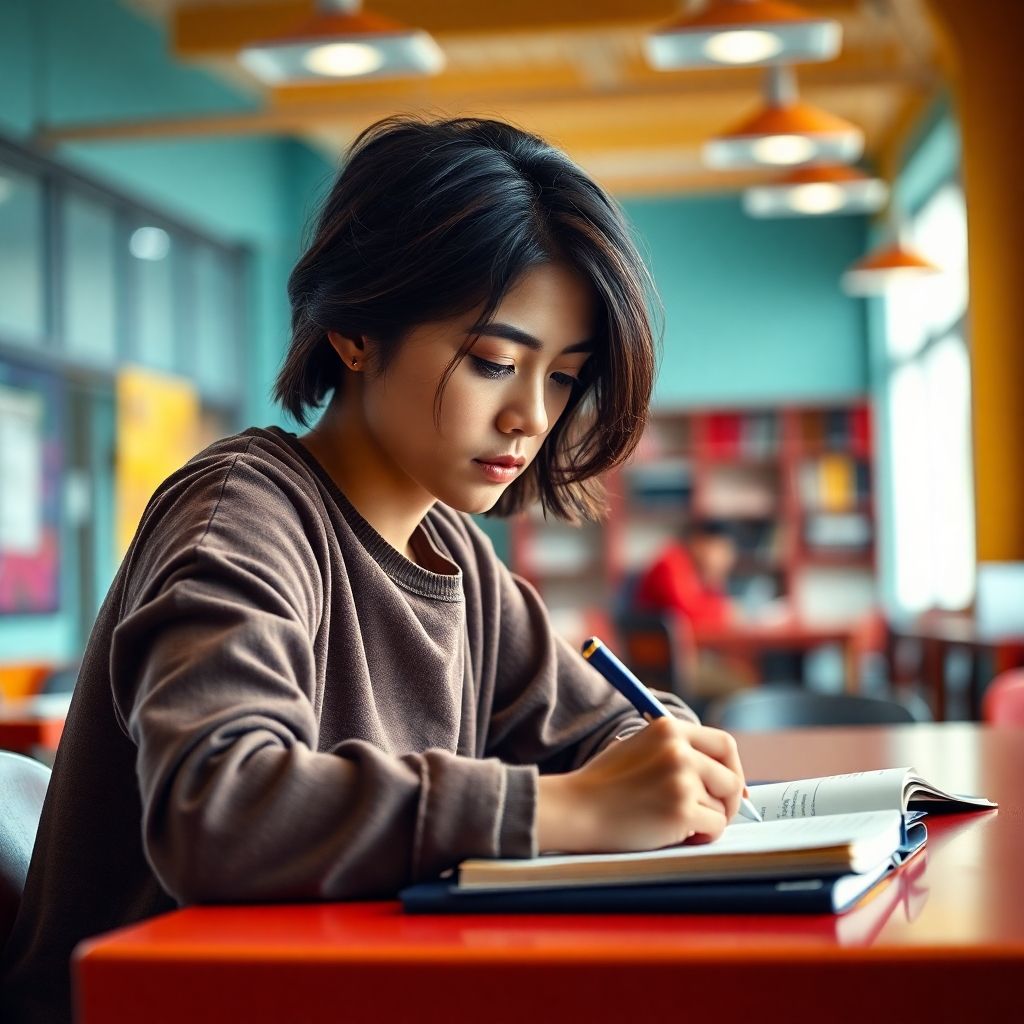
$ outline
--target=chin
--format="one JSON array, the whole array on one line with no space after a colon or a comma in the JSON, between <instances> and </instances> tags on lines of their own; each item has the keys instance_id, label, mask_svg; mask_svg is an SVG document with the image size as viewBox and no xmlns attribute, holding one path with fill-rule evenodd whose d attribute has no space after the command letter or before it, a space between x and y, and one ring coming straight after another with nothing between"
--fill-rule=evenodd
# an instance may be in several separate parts
<instances>
[{"instance_id":1,"label":"chin","mask_svg":"<svg viewBox=\"0 0 1024 1024\"><path fill-rule=\"evenodd\" d=\"M440 500L445 504L458 511L470 514L482 514L493 508L504 492L503 488L494 492L490 492L470 494L453 494L447 497L442 496Z\"/></svg>"}]
</instances>

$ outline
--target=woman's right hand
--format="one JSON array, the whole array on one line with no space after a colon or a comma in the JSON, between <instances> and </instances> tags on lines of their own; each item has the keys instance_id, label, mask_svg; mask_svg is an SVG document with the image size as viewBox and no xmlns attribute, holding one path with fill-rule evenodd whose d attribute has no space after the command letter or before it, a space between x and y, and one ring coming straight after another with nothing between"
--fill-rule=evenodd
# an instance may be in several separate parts
<instances>
[{"instance_id":1,"label":"woman's right hand","mask_svg":"<svg viewBox=\"0 0 1024 1024\"><path fill-rule=\"evenodd\" d=\"M611 744L580 768L566 774L543 776L539 779L537 822L539 851L610 852L654 849L692 839L705 842L718 837L738 809L745 782L734 739L724 731L663 716L626 739Z\"/></svg>"}]
</instances>

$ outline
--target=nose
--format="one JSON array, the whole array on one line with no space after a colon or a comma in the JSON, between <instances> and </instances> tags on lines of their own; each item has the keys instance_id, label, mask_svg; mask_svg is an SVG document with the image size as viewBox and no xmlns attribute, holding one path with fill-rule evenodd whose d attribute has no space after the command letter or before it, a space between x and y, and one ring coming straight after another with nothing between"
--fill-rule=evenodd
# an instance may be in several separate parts
<instances>
[{"instance_id":1,"label":"nose","mask_svg":"<svg viewBox=\"0 0 1024 1024\"><path fill-rule=\"evenodd\" d=\"M536 384L529 383L524 376L522 387L518 388L504 405L499 413L497 425L501 432L511 434L516 433L531 437L543 434L548 430L549 420L543 380Z\"/></svg>"}]
</instances>

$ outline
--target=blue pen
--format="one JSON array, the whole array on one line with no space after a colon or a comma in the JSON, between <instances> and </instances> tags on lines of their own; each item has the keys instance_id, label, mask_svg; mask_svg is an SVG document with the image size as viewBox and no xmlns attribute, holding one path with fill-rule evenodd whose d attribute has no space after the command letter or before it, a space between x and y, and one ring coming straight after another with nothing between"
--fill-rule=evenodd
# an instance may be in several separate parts
<instances>
[{"instance_id":1,"label":"blue pen","mask_svg":"<svg viewBox=\"0 0 1024 1024\"><path fill-rule=\"evenodd\" d=\"M655 696L615 655L597 636L586 639L582 647L583 657L596 669L642 714L649 714L653 718L668 716L669 712ZM762 822L762 817L752 803L747 797L741 797L740 814L755 822Z\"/></svg>"}]
</instances>

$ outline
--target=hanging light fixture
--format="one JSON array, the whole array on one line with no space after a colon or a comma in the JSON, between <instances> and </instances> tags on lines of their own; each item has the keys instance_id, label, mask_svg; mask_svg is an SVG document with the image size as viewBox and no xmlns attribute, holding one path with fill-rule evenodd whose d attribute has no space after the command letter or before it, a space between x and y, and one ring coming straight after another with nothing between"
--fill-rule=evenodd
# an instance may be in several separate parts
<instances>
[{"instance_id":1,"label":"hanging light fixture","mask_svg":"<svg viewBox=\"0 0 1024 1024\"><path fill-rule=\"evenodd\" d=\"M884 206L888 196L888 187L883 180L869 176L855 168L843 165L813 166L796 168L778 181L747 188L743 194L743 206L749 216L764 218L874 213Z\"/></svg>"},{"instance_id":2,"label":"hanging light fixture","mask_svg":"<svg viewBox=\"0 0 1024 1024\"><path fill-rule=\"evenodd\" d=\"M379 16L363 12L360 0L317 0L315 13L294 28L274 38L250 44L239 53L239 62L263 81L272 85L339 79L395 77L438 73L444 65L444 54L428 33Z\"/></svg>"},{"instance_id":3,"label":"hanging light fixture","mask_svg":"<svg viewBox=\"0 0 1024 1024\"><path fill-rule=\"evenodd\" d=\"M718 0L696 15L684 16L654 31L645 40L645 51L650 65L661 70L669 70L763 64L775 61L798 62L827 61L837 56L841 46L842 28L837 20L813 15L796 6L771 0Z\"/></svg>"},{"instance_id":4,"label":"hanging light fixture","mask_svg":"<svg viewBox=\"0 0 1024 1024\"><path fill-rule=\"evenodd\" d=\"M733 169L769 165L780 166L819 162L849 163L859 158L863 150L864 138L859 126L799 100L793 70L782 66L773 66L766 71L766 105L754 115L705 143L702 156L709 166L721 169Z\"/></svg>"},{"instance_id":5,"label":"hanging light fixture","mask_svg":"<svg viewBox=\"0 0 1024 1024\"><path fill-rule=\"evenodd\" d=\"M882 294L892 287L919 283L941 272L941 268L898 240L875 251L854 264L843 274L841 282L844 290L848 295L862 297Z\"/></svg>"}]
</instances>

